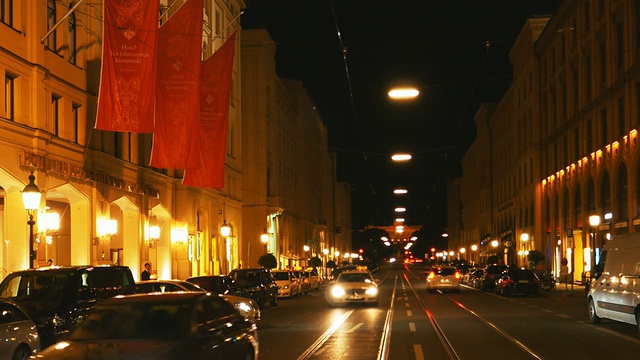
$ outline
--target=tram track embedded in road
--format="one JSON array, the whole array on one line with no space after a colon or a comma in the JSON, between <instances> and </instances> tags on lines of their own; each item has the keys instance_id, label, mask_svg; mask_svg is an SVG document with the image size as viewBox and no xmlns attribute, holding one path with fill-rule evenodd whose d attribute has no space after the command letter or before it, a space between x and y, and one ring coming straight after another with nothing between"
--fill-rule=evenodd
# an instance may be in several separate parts
<instances>
[{"instance_id":1,"label":"tram track embedded in road","mask_svg":"<svg viewBox=\"0 0 640 360\"><path fill-rule=\"evenodd\" d=\"M455 348L423 300L418 294L416 290L411 283L407 274L407 272L404 272L404 279L407 283L421 307L427 316L431 325L438 337L444 349L449 355L451 360L460 360L461 358L455 349ZM461 303L450 297L447 298L461 309L472 316L483 324L488 327L521 350L533 359L542 359L542 358L522 343L504 331L494 324L478 315L476 312L466 307ZM413 274L410 270L409 274Z\"/></svg>"}]
</instances>

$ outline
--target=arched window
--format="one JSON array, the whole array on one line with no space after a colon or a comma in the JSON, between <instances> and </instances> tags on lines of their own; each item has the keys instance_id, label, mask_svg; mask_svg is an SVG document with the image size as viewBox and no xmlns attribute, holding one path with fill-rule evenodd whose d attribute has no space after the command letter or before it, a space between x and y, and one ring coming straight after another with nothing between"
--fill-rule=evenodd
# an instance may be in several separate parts
<instances>
[{"instance_id":1,"label":"arched window","mask_svg":"<svg viewBox=\"0 0 640 360\"><path fill-rule=\"evenodd\" d=\"M47 30L51 30L54 26L56 22L56 7L55 0L47 0ZM46 46L48 50L56 51L56 32L55 30L46 38Z\"/></svg>"},{"instance_id":2,"label":"arched window","mask_svg":"<svg viewBox=\"0 0 640 360\"><path fill-rule=\"evenodd\" d=\"M596 207L595 188L594 183L592 178L590 178L589 181L587 191L587 211L588 209L587 217L596 213Z\"/></svg>"},{"instance_id":3,"label":"arched window","mask_svg":"<svg viewBox=\"0 0 640 360\"><path fill-rule=\"evenodd\" d=\"M601 185L600 189L601 197L601 208L603 215L612 212L611 203L611 192L610 181L608 173L604 170L602 177Z\"/></svg>"},{"instance_id":4,"label":"arched window","mask_svg":"<svg viewBox=\"0 0 640 360\"><path fill-rule=\"evenodd\" d=\"M617 197L616 204L617 206L615 216L616 222L622 222L628 220L628 186L627 171L626 167L623 163L618 171L617 180L617 186L616 191Z\"/></svg>"},{"instance_id":5,"label":"arched window","mask_svg":"<svg viewBox=\"0 0 640 360\"><path fill-rule=\"evenodd\" d=\"M574 203L573 202L574 214L574 226L577 227L581 227L582 225L582 220L584 217L582 206L581 186L577 185L574 191L573 199Z\"/></svg>"}]
</instances>

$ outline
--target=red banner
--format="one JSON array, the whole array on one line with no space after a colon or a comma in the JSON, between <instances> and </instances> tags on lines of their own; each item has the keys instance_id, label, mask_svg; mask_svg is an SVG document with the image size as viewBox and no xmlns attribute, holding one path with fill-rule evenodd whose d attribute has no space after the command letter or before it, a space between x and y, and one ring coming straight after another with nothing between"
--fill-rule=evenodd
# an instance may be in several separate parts
<instances>
[{"instance_id":1,"label":"red banner","mask_svg":"<svg viewBox=\"0 0 640 360\"><path fill-rule=\"evenodd\" d=\"M200 164L200 155L198 151L199 108L199 84L202 44L203 0L189 0L160 27L158 39L158 80L156 84L156 120L150 166L160 168L180 169L197 168Z\"/></svg>"},{"instance_id":2,"label":"red banner","mask_svg":"<svg viewBox=\"0 0 640 360\"><path fill-rule=\"evenodd\" d=\"M202 65L201 72L202 76L200 90L201 105L200 116L200 152L203 160L200 168L193 170L186 170L183 180L183 184L193 186L220 189L224 187L224 173L229 107L236 33L235 31L226 42L208 59Z\"/></svg>"},{"instance_id":3,"label":"red banner","mask_svg":"<svg viewBox=\"0 0 640 360\"><path fill-rule=\"evenodd\" d=\"M144 0L104 0L103 50L102 55L101 76L95 129L112 131L149 133L153 131L154 121L154 88L148 84L156 84L156 55L159 2Z\"/></svg>"}]
</instances>

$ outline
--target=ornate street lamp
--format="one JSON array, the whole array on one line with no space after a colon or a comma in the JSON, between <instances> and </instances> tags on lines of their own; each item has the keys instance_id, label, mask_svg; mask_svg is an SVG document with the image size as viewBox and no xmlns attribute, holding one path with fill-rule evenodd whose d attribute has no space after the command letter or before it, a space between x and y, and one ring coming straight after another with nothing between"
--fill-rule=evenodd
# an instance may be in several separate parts
<instances>
[{"instance_id":1,"label":"ornate street lamp","mask_svg":"<svg viewBox=\"0 0 640 360\"><path fill-rule=\"evenodd\" d=\"M29 226L29 244L28 265L31 269L34 267L33 263L36 258L34 248L34 227L35 223L34 216L39 207L42 194L40 190L34 182L35 177L32 172L29 177L29 184L26 185L22 192L23 204L28 213L29 219L27 223Z\"/></svg>"},{"instance_id":2,"label":"ornate street lamp","mask_svg":"<svg viewBox=\"0 0 640 360\"><path fill-rule=\"evenodd\" d=\"M224 219L223 222L222 226L220 228L220 234L225 238L230 236L231 232L231 227L226 223L226 219Z\"/></svg>"},{"instance_id":3,"label":"ornate street lamp","mask_svg":"<svg viewBox=\"0 0 640 360\"><path fill-rule=\"evenodd\" d=\"M590 215L589 218L589 223L592 231L590 235L590 243L591 251L590 255L591 260L590 269L590 274L589 285L591 280L594 276L595 264L595 255L596 255L595 251L596 245L597 229L601 222L601 217L598 215Z\"/></svg>"}]
</instances>

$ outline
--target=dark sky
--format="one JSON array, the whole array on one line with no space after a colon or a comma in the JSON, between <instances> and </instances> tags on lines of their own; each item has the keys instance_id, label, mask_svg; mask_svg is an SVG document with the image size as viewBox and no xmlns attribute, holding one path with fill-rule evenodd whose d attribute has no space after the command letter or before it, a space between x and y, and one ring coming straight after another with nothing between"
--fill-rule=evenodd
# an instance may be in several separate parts
<instances>
[{"instance_id":1,"label":"dark sky","mask_svg":"<svg viewBox=\"0 0 640 360\"><path fill-rule=\"evenodd\" d=\"M438 234L446 225L446 181L461 174L460 160L475 136L473 117L481 103L498 101L510 84L512 71L508 53L527 17L552 15L561 0L477 0L473 1L453 0L245 0L247 7L241 18L242 28L266 28L277 45L276 63L279 77L301 80L309 91L329 131L329 150L338 153L338 177L352 185L353 228L357 230L367 225L393 225L395 206L402 205L407 208L407 225L425 226ZM398 82L411 82L421 90L420 98L411 102L393 102L386 97L387 89ZM392 163L389 156L396 151L411 152L414 158L408 163ZM396 187L406 187L410 193L400 198L391 192Z\"/></svg>"}]
</instances>

